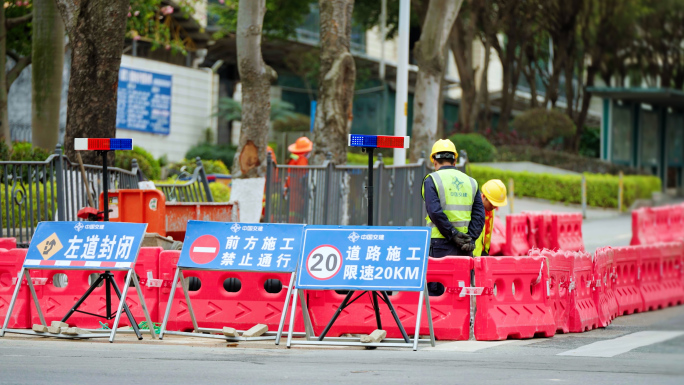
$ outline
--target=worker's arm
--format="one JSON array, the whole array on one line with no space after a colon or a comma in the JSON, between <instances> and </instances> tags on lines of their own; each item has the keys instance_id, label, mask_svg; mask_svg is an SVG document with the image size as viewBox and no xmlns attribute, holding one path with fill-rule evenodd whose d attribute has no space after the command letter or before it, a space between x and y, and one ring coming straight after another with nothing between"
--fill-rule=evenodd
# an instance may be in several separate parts
<instances>
[{"instance_id":1,"label":"worker's arm","mask_svg":"<svg viewBox=\"0 0 684 385\"><path fill-rule=\"evenodd\" d=\"M485 222L485 212L483 203L481 198L481 194L478 189L472 206L471 219L468 228L468 235L474 240L478 239L480 235L484 228Z\"/></svg>"},{"instance_id":2,"label":"worker's arm","mask_svg":"<svg viewBox=\"0 0 684 385\"><path fill-rule=\"evenodd\" d=\"M441 206L439 197L433 180L431 177L427 177L424 182L424 197L426 205L426 210L431 220L436 226L442 235L447 239L451 239L457 231L448 219Z\"/></svg>"}]
</instances>

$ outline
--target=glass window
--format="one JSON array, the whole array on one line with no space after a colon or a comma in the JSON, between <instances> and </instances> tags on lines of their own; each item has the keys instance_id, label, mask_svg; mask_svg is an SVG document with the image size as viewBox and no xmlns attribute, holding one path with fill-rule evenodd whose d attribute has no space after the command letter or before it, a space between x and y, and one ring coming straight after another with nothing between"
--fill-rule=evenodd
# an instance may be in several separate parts
<instances>
[{"instance_id":1,"label":"glass window","mask_svg":"<svg viewBox=\"0 0 684 385\"><path fill-rule=\"evenodd\" d=\"M641 122L640 126L641 136L641 166L658 166L658 117L656 111L641 110Z\"/></svg>"},{"instance_id":2,"label":"glass window","mask_svg":"<svg viewBox=\"0 0 684 385\"><path fill-rule=\"evenodd\" d=\"M611 134L612 140L612 161L622 163L630 163L632 158L633 133L630 108L627 106L619 106L614 103L613 113L612 130Z\"/></svg>"},{"instance_id":3,"label":"glass window","mask_svg":"<svg viewBox=\"0 0 684 385\"><path fill-rule=\"evenodd\" d=\"M669 113L667 116L667 142L668 160L669 166L682 166L684 143L683 144L684 136L684 116L680 113Z\"/></svg>"}]
</instances>

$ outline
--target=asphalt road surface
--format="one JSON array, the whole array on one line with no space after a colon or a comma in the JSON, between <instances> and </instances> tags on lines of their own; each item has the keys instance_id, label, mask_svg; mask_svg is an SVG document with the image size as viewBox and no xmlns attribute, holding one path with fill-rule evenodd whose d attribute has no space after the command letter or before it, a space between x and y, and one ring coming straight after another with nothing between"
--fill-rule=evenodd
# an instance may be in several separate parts
<instances>
[{"instance_id":1,"label":"asphalt road surface","mask_svg":"<svg viewBox=\"0 0 684 385\"><path fill-rule=\"evenodd\" d=\"M144 341L135 341L132 335L119 334L114 345L102 340L71 341L9 334L0 339L0 384L36 383L43 384L194 384L217 383L258 384L303 384L326 383L357 384L373 383L384 384L552 384L557 383L580 384L684 384L684 305L663 310L617 318L609 327L579 334L558 335L552 338L493 342L463 341L438 343L435 348L422 347L417 351L380 348L376 350L343 347L337 348L285 347L283 341L278 348L270 342L231 344L218 340L173 336L168 336L162 341L153 341L146 335Z\"/></svg>"}]
</instances>

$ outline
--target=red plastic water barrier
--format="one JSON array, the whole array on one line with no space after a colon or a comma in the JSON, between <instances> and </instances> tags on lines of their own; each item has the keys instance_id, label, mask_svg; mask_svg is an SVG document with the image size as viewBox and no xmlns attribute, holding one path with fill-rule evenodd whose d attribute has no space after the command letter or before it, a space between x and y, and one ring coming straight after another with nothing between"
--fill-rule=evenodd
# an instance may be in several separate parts
<instances>
[{"instance_id":1,"label":"red plastic water barrier","mask_svg":"<svg viewBox=\"0 0 684 385\"><path fill-rule=\"evenodd\" d=\"M279 324L291 274L272 273L209 271L188 270L183 272L185 278L195 277L200 280L199 290L189 292L194 313L199 327L220 329L226 326L242 330L246 330L257 324L266 324L270 331L277 331ZM172 282L181 251L163 251L160 258L160 269L163 282L160 295L161 318L163 318L169 300ZM192 331L193 327L187 304L181 286L177 286L166 330ZM279 293L267 293L265 287L268 279L277 279L283 284ZM231 278L239 280L240 286L238 292L228 292L224 286L224 282ZM304 326L300 304L298 303L295 331L304 332ZM285 318L285 331L289 326L289 317ZM238 289L237 285L233 284L233 289Z\"/></svg>"},{"instance_id":2,"label":"red plastic water barrier","mask_svg":"<svg viewBox=\"0 0 684 385\"><path fill-rule=\"evenodd\" d=\"M556 328L553 312L549 304L548 291L548 263L545 257L537 256L533 257L525 256L523 257L483 257L474 259L475 279L477 287L484 287L483 295L477 296L477 307L475 319L474 333L476 340L497 340L531 338L535 336L550 337L555 334Z\"/></svg>"},{"instance_id":3,"label":"red plastic water barrier","mask_svg":"<svg viewBox=\"0 0 684 385\"><path fill-rule=\"evenodd\" d=\"M618 306L618 311L620 315L624 315L631 314L643 311L643 301L640 290L640 280L639 271L641 263L640 256L642 246L627 246L614 248L614 262L616 277L614 284L614 290Z\"/></svg>"},{"instance_id":4,"label":"red plastic water barrier","mask_svg":"<svg viewBox=\"0 0 684 385\"><path fill-rule=\"evenodd\" d=\"M7 250L16 248L16 238L0 238L0 249L7 249Z\"/></svg>"},{"instance_id":5,"label":"red plastic water barrier","mask_svg":"<svg viewBox=\"0 0 684 385\"><path fill-rule=\"evenodd\" d=\"M521 256L526 255L530 248L528 241L528 231L527 214L512 214L506 216L506 243L504 249L504 254L511 256Z\"/></svg>"},{"instance_id":6,"label":"red plastic water barrier","mask_svg":"<svg viewBox=\"0 0 684 385\"><path fill-rule=\"evenodd\" d=\"M109 208L111 211L108 219L113 222L146 223L149 224L145 232L152 233L157 233L162 236L166 236L166 215L165 196L161 191L157 190L123 189L109 191ZM103 212L104 208L103 194L100 194L99 201L99 210Z\"/></svg>"},{"instance_id":7,"label":"red plastic water barrier","mask_svg":"<svg viewBox=\"0 0 684 385\"><path fill-rule=\"evenodd\" d=\"M470 286L470 273L473 258L467 257L452 256L438 259L430 258L428 262L427 282L440 282L446 289L443 295L430 297L433 325L436 340L467 340L469 336L470 304L470 296L461 295L461 287ZM333 337L349 334L369 334L378 327L369 293L357 300L341 313L327 335ZM325 291L308 291L309 307L316 334L321 333L347 294L341 294L331 290ZM411 336L415 334L416 315L419 293L413 292L396 292L390 298L407 333ZM387 331L387 337L394 338L402 337L399 329L386 306L382 302L379 304L383 329ZM420 335L429 335L427 315L424 308L422 312Z\"/></svg>"},{"instance_id":8,"label":"red plastic water barrier","mask_svg":"<svg viewBox=\"0 0 684 385\"><path fill-rule=\"evenodd\" d=\"M174 240L183 241L185 237L186 228L188 220L194 220L224 222L239 222L239 208L236 202L229 203L219 202L189 203L185 202L166 202L166 217L165 228L168 235L173 237Z\"/></svg>"},{"instance_id":9,"label":"red plastic water barrier","mask_svg":"<svg viewBox=\"0 0 684 385\"><path fill-rule=\"evenodd\" d=\"M632 211L632 236L630 245L646 245L658 242L658 229L655 223L655 216L650 208L641 208Z\"/></svg>"},{"instance_id":10,"label":"red plastic water barrier","mask_svg":"<svg viewBox=\"0 0 684 385\"><path fill-rule=\"evenodd\" d=\"M552 215L551 211L543 211L541 212L525 212L528 218L529 233L528 234L528 241L530 248L548 249L551 248L550 239L552 220Z\"/></svg>"},{"instance_id":11,"label":"red plastic water barrier","mask_svg":"<svg viewBox=\"0 0 684 385\"><path fill-rule=\"evenodd\" d=\"M14 291L17 277L26 256L28 249L8 249L0 248L0 323L4 322L7 315L7 311ZM31 300L30 296L30 292L25 278L22 277L22 285L13 309L8 326L10 328L30 328L30 309L28 305ZM34 285L35 288L39 287Z\"/></svg>"},{"instance_id":12,"label":"red plastic water barrier","mask_svg":"<svg viewBox=\"0 0 684 385\"><path fill-rule=\"evenodd\" d=\"M597 309L593 297L593 289L592 285L593 277L593 264L591 256L587 253L583 252L566 252L567 255L574 258L573 280L575 283L575 289L571 296L569 322L569 332L578 333L598 328L599 320Z\"/></svg>"},{"instance_id":13,"label":"red plastic water barrier","mask_svg":"<svg viewBox=\"0 0 684 385\"><path fill-rule=\"evenodd\" d=\"M545 249L541 251L537 250L531 250L529 255L540 255L546 257L549 262L549 272L550 284L549 282L550 295L556 328L557 333L568 333L570 329L569 325L571 297L575 288L575 283L573 279L574 261L574 255L569 255L563 251L553 251Z\"/></svg>"},{"instance_id":14,"label":"red plastic water barrier","mask_svg":"<svg viewBox=\"0 0 684 385\"><path fill-rule=\"evenodd\" d=\"M490 246L489 255L502 255L506 242L506 230L502 222L499 217L495 216L494 221L494 226Z\"/></svg>"},{"instance_id":15,"label":"red plastic water barrier","mask_svg":"<svg viewBox=\"0 0 684 385\"><path fill-rule=\"evenodd\" d=\"M662 288L667 306L674 306L682 304L684 289L682 286L682 256L683 246L682 242L672 242L661 244L662 256L661 268L662 272Z\"/></svg>"},{"instance_id":16,"label":"red plastic water barrier","mask_svg":"<svg viewBox=\"0 0 684 385\"><path fill-rule=\"evenodd\" d=\"M670 206L669 217L669 229L664 233L668 237L667 241L672 241L676 242L684 239L684 205L676 205Z\"/></svg>"},{"instance_id":17,"label":"red plastic water barrier","mask_svg":"<svg viewBox=\"0 0 684 385\"><path fill-rule=\"evenodd\" d=\"M99 275L100 271L84 270L31 270L32 276L47 278L46 285L36 287L37 296L45 319L48 324L55 320L61 320L76 302L84 294L91 284ZM163 249L157 247L151 248L146 247L141 249L134 269L140 282L147 307L153 322L159 322L159 288L148 286L148 271L156 280L158 276L159 256ZM94 290L85 302L78 308L82 311L102 315L106 315L106 291L104 284ZM83 328L100 328L100 322L107 323L110 328L114 321L76 312L65 322ZM126 302L138 323L146 320L135 287L130 287L126 297ZM126 272L122 271L112 271L120 290L123 290ZM40 318L33 302L31 308L31 324L40 323ZM111 295L111 309L113 313L117 310L119 301L113 289ZM121 326L130 325L128 318L123 313L119 321ZM57 274L65 275L66 279L62 276Z\"/></svg>"},{"instance_id":18,"label":"red plastic water barrier","mask_svg":"<svg viewBox=\"0 0 684 385\"><path fill-rule=\"evenodd\" d=\"M607 327L619 314L618 305L613 288L613 285L616 279L616 270L613 264L613 250L609 247L596 249L594 260L594 279L592 283L594 300L599 316L599 327Z\"/></svg>"},{"instance_id":19,"label":"red plastic water barrier","mask_svg":"<svg viewBox=\"0 0 684 385\"><path fill-rule=\"evenodd\" d=\"M662 283L663 279L662 262L662 255L663 251L662 244L653 244L642 247L640 257L641 261L640 276L640 289L644 305L644 311L650 311L664 308L668 305L667 300Z\"/></svg>"},{"instance_id":20,"label":"red plastic water barrier","mask_svg":"<svg viewBox=\"0 0 684 385\"><path fill-rule=\"evenodd\" d=\"M551 216L551 220L550 249L559 249L569 251L584 251L584 246L582 234L582 213L556 213Z\"/></svg>"}]
</instances>

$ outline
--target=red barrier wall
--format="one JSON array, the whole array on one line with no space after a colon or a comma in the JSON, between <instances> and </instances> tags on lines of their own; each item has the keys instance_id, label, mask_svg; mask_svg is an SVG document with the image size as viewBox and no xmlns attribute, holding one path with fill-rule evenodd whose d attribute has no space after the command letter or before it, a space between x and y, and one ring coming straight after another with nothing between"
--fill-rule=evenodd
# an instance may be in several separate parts
<instances>
[{"instance_id":1,"label":"red barrier wall","mask_svg":"<svg viewBox=\"0 0 684 385\"><path fill-rule=\"evenodd\" d=\"M495 216L494 221L494 227L491 240L490 246L489 255L502 255L506 244L506 229L499 217Z\"/></svg>"},{"instance_id":2,"label":"red barrier wall","mask_svg":"<svg viewBox=\"0 0 684 385\"><path fill-rule=\"evenodd\" d=\"M530 248L528 242L528 234L527 214L512 214L506 216L506 243L504 249L504 255L519 256L526 255Z\"/></svg>"},{"instance_id":3,"label":"red barrier wall","mask_svg":"<svg viewBox=\"0 0 684 385\"><path fill-rule=\"evenodd\" d=\"M584 246L582 234L582 213L557 213L552 215L551 219L552 221L550 239L550 247L548 248L570 251L584 251Z\"/></svg>"},{"instance_id":4,"label":"red barrier wall","mask_svg":"<svg viewBox=\"0 0 684 385\"><path fill-rule=\"evenodd\" d=\"M447 289L443 295L430 297L434 331L436 339L445 340L467 340L469 336L470 306L470 296L460 296L459 287L470 286L470 274L472 258L455 256L437 259L429 258L427 281L441 283ZM368 334L377 328L375 315L369 295L364 295L342 312L327 335L334 337L344 334ZM332 290L308 292L309 308L317 336L321 333L345 297L345 294L339 294ZM419 293L411 292L398 292L390 297L405 330L411 337L415 332L416 315ZM382 326L389 338L402 338L400 331L386 306L381 301L380 308ZM420 335L429 335L426 310L423 308Z\"/></svg>"},{"instance_id":5,"label":"red barrier wall","mask_svg":"<svg viewBox=\"0 0 684 385\"><path fill-rule=\"evenodd\" d=\"M12 279L17 277L26 256L27 249L8 249L0 248L0 322L4 322L7 315L7 312L15 287ZM30 315L30 309L28 305L31 300L30 293L26 279L22 276L22 285L13 309L8 326L10 328L31 328ZM40 287L34 285L34 289Z\"/></svg>"},{"instance_id":6,"label":"red barrier wall","mask_svg":"<svg viewBox=\"0 0 684 385\"><path fill-rule=\"evenodd\" d=\"M669 242L661 245L662 253L662 288L667 306L674 306L682 304L684 289L682 286L682 256L683 246L682 242Z\"/></svg>"},{"instance_id":7,"label":"red barrier wall","mask_svg":"<svg viewBox=\"0 0 684 385\"><path fill-rule=\"evenodd\" d=\"M537 336L550 337L555 334L556 326L548 298L548 263L544 257L481 257L474 259L475 277L476 285L491 290L491 295L484 294L477 297L477 308L475 320L474 332L476 340L503 340L509 338L517 339Z\"/></svg>"},{"instance_id":8,"label":"red barrier wall","mask_svg":"<svg viewBox=\"0 0 684 385\"><path fill-rule=\"evenodd\" d=\"M593 267L592 259L590 254L582 252L566 252L574 257L573 282L574 280L576 289L571 297L570 305L569 324L569 332L578 333L598 328L599 319L592 293Z\"/></svg>"},{"instance_id":9,"label":"red barrier wall","mask_svg":"<svg viewBox=\"0 0 684 385\"><path fill-rule=\"evenodd\" d=\"M0 238L0 249L7 249L7 250L16 248L16 238Z\"/></svg>"},{"instance_id":10,"label":"red barrier wall","mask_svg":"<svg viewBox=\"0 0 684 385\"><path fill-rule=\"evenodd\" d=\"M280 320L291 274L244 272L224 272L189 270L184 272L185 278L196 277L201 280L201 287L196 291L189 292L193 308L199 327L220 329L226 326L242 330L246 330L259 323L266 324L270 331L277 331ZM160 263L161 276L164 281L161 291L160 306L161 311L160 318L163 318L170 295L170 290L180 251L165 251L161 254ZM178 284L166 330L192 331L193 327L184 294ZM279 293L267 293L264 286L267 279L279 279L284 287ZM238 278L242 286L238 292L228 292L224 287L224 281L229 278ZM303 332L304 328L301 307L298 303L295 331ZM289 312L285 322L285 330L289 329Z\"/></svg>"},{"instance_id":11,"label":"red barrier wall","mask_svg":"<svg viewBox=\"0 0 684 385\"><path fill-rule=\"evenodd\" d=\"M658 234L655 222L655 217L650 208L643 208L632 211L632 236L630 245L644 245L656 243L658 240Z\"/></svg>"},{"instance_id":12,"label":"red barrier wall","mask_svg":"<svg viewBox=\"0 0 684 385\"><path fill-rule=\"evenodd\" d=\"M640 260L640 253L643 246L630 246L628 247L619 247L614 249L614 265L616 269L616 279L614 289L618 306L618 311L620 315L624 315L631 314L643 311L643 301L640 290L640 280L639 271L641 263Z\"/></svg>"},{"instance_id":13,"label":"red barrier wall","mask_svg":"<svg viewBox=\"0 0 684 385\"><path fill-rule=\"evenodd\" d=\"M575 288L575 284L573 280L574 256L563 251L542 250L540 254L549 260L550 298L553 310L557 333L568 333L570 329L569 325L571 297ZM539 253L539 251L531 251L531 256L533 252Z\"/></svg>"},{"instance_id":14,"label":"red barrier wall","mask_svg":"<svg viewBox=\"0 0 684 385\"><path fill-rule=\"evenodd\" d=\"M641 250L640 288L645 311L650 311L660 309L667 307L667 299L662 286L662 255L663 251L662 244L645 245Z\"/></svg>"},{"instance_id":15,"label":"red barrier wall","mask_svg":"<svg viewBox=\"0 0 684 385\"><path fill-rule=\"evenodd\" d=\"M613 288L613 284L615 281L615 268L613 265L613 250L609 247L604 247L596 250L594 261L593 295L599 318L599 327L607 327L619 314L618 309L618 305Z\"/></svg>"}]
</instances>

